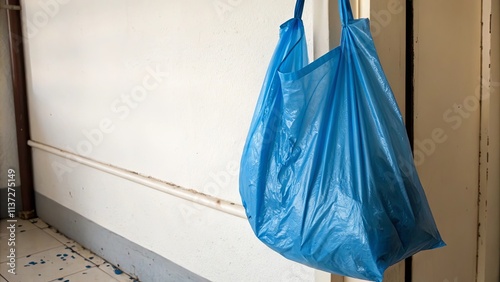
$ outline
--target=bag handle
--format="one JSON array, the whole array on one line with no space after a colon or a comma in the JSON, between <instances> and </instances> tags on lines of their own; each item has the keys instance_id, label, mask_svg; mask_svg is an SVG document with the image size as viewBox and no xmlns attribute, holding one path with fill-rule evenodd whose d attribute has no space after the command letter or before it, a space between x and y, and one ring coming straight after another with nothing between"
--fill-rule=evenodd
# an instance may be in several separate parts
<instances>
[{"instance_id":1,"label":"bag handle","mask_svg":"<svg viewBox=\"0 0 500 282\"><path fill-rule=\"evenodd\" d=\"M353 20L353 16L350 1L348 0L340 0L338 1L339 11L341 23L343 26L348 24L350 22L349 21Z\"/></svg>"},{"instance_id":2,"label":"bag handle","mask_svg":"<svg viewBox=\"0 0 500 282\"><path fill-rule=\"evenodd\" d=\"M304 4L305 0L297 0L296 3L295 7L294 18L299 19L301 19L303 11Z\"/></svg>"},{"instance_id":3,"label":"bag handle","mask_svg":"<svg viewBox=\"0 0 500 282\"><path fill-rule=\"evenodd\" d=\"M347 25L350 20L353 20L353 16L351 7L350 2L349 0L338 0L339 12L342 25ZM299 19L301 19L305 0L297 0L296 3L295 7L294 18Z\"/></svg>"}]
</instances>

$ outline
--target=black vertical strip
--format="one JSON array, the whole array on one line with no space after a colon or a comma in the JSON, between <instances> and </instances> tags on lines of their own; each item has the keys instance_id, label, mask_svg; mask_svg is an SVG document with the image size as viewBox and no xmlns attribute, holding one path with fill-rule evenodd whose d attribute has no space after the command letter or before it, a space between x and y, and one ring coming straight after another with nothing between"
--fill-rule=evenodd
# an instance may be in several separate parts
<instances>
[{"instance_id":1,"label":"black vertical strip","mask_svg":"<svg viewBox=\"0 0 500 282\"><path fill-rule=\"evenodd\" d=\"M21 192L22 210L18 216L23 219L29 219L36 216L35 211L34 186L32 166L32 161L31 148L26 144L30 138L30 133L27 100L25 69L22 35L21 20L21 15L19 10L7 10L7 14L12 76L12 83L13 89L17 139L19 166L19 177L21 181ZM5 5L20 6L20 0L5 0Z\"/></svg>"},{"instance_id":2,"label":"black vertical strip","mask_svg":"<svg viewBox=\"0 0 500 282\"><path fill-rule=\"evenodd\" d=\"M413 0L406 0L406 65L405 88L405 115L406 127L408 138L413 152L414 144L414 11ZM412 282L412 258L411 256L405 260L405 282Z\"/></svg>"},{"instance_id":3,"label":"black vertical strip","mask_svg":"<svg viewBox=\"0 0 500 282\"><path fill-rule=\"evenodd\" d=\"M413 0L406 0L406 66L405 89L405 112L406 126L408 137L413 151L414 137L414 21L413 4Z\"/></svg>"}]
</instances>

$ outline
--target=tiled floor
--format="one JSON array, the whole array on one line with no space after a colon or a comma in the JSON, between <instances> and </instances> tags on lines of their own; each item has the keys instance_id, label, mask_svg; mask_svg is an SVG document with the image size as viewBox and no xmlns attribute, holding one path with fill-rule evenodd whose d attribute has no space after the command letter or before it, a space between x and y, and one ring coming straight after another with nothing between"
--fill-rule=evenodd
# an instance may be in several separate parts
<instances>
[{"instance_id":1,"label":"tiled floor","mask_svg":"<svg viewBox=\"0 0 500 282\"><path fill-rule=\"evenodd\" d=\"M117 281L126 282L138 281L102 259L65 236L39 219L29 220L29 221L17 219L15 237L15 246L9 246L10 232L8 228L12 223L5 219L0 221L0 282L18 282L35 281L46 282L50 281L77 282L85 282L94 281L113 282ZM10 272L9 257L11 247L15 247L15 275Z\"/></svg>"}]
</instances>

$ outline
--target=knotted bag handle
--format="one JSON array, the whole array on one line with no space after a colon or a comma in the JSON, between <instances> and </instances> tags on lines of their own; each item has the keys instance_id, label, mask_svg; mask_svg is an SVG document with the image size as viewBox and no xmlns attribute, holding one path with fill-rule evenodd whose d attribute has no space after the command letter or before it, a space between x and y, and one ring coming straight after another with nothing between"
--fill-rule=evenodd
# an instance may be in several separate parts
<instances>
[{"instance_id":1,"label":"knotted bag handle","mask_svg":"<svg viewBox=\"0 0 500 282\"><path fill-rule=\"evenodd\" d=\"M338 0L338 3L340 18L342 25L346 25L350 22L349 21L353 20L353 16L351 6L349 0ZM297 0L296 2L295 9L294 18L301 19L305 0Z\"/></svg>"}]
</instances>

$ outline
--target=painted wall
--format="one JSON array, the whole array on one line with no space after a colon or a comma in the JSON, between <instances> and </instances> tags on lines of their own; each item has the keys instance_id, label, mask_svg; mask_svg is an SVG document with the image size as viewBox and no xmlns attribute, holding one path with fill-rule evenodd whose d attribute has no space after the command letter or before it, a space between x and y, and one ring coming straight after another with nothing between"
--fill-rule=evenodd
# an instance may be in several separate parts
<instances>
[{"instance_id":1,"label":"painted wall","mask_svg":"<svg viewBox=\"0 0 500 282\"><path fill-rule=\"evenodd\" d=\"M498 266L500 265L500 1L492 1L492 28L491 32L492 38L491 67L491 78L492 84L491 89L496 94L491 96L491 114L490 118L491 124L491 137L490 141L491 151L491 171L489 171L490 182L489 187L490 195L489 195L487 208L490 212L488 232L487 259L487 263L485 267L487 271L486 275L486 281L496 281L500 280L500 270Z\"/></svg>"},{"instance_id":2,"label":"painted wall","mask_svg":"<svg viewBox=\"0 0 500 282\"><path fill-rule=\"evenodd\" d=\"M499 281L499 231L500 121L500 80L499 71L500 5L498 1L414 1L415 19L415 158L422 181L439 228L448 246L444 248L420 253L413 258L413 281L453 282L476 281L487 282ZM404 31L400 13L390 13L397 10L393 4L398 1L379 0L370 2L369 8L362 6L365 16L369 12L372 23L372 29L382 63L401 106L400 87L404 87L404 80L398 79L398 74L403 75L400 63L404 43L399 34ZM384 281L404 281L404 271L401 263L387 271ZM481 5L492 5L491 34L489 29L490 13L481 15ZM482 211L478 214L478 192L481 188L482 193L480 204ZM478 237L478 215L481 222L481 236ZM481 80L481 71L484 77L491 77L491 82ZM331 281L360 281L352 278ZM482 21L486 32L481 39ZM479 95L483 95L483 104L479 106ZM485 45L482 58L480 47ZM484 176L479 187L480 173ZM480 129L482 136L480 145ZM481 151L481 167L479 156Z\"/></svg>"},{"instance_id":3,"label":"painted wall","mask_svg":"<svg viewBox=\"0 0 500 282\"><path fill-rule=\"evenodd\" d=\"M487 235L489 239L487 256L488 260L485 268L489 270L486 274L486 281L496 281L500 280L500 269L496 266L500 265L500 1L492 1L492 32L491 30L492 39L491 68L492 66L491 76L492 80L495 84L489 87L494 87L495 95L492 96L491 105L491 116L490 118L492 126L491 139L491 156L490 189L491 193L488 200L490 215L490 223Z\"/></svg>"},{"instance_id":4,"label":"painted wall","mask_svg":"<svg viewBox=\"0 0 500 282\"><path fill-rule=\"evenodd\" d=\"M481 144L481 178L480 182L481 188L481 194L479 208L479 218L480 222L478 244L478 281L500 281L500 155L500 1L483 1L483 21L488 23L491 19L491 24L483 26L483 67L483 71L489 78L483 87L482 114L481 118L482 132Z\"/></svg>"},{"instance_id":5,"label":"painted wall","mask_svg":"<svg viewBox=\"0 0 500 282\"><path fill-rule=\"evenodd\" d=\"M413 281L461 282L466 281L475 281L476 272L478 200L479 143L480 113L477 95L481 87L480 75L481 53L481 1L457 0L449 0L439 1L414 1L415 23L415 155L417 168L440 232L448 246L442 249L418 253L413 260Z\"/></svg>"},{"instance_id":6,"label":"painted wall","mask_svg":"<svg viewBox=\"0 0 500 282\"><path fill-rule=\"evenodd\" d=\"M235 1L231 0L203 1L48 1L44 2L25 0L23 4L31 130L34 141L168 182L225 200L240 203L236 176L241 152L265 71L277 41L279 25L293 16L294 1ZM245 220L188 202L35 149L34 164L36 191L98 224L210 280L225 281L311 281L315 278L312 270L286 260L257 241ZM311 10L309 6L305 10L305 22L311 35Z\"/></svg>"},{"instance_id":7,"label":"painted wall","mask_svg":"<svg viewBox=\"0 0 500 282\"><path fill-rule=\"evenodd\" d=\"M14 107L12 88L11 72L9 52L9 46L7 26L7 16L5 10L0 10L0 189L3 189L7 187L7 169L13 169L19 172L18 165L17 148L15 122ZM4 195L1 191L0 194Z\"/></svg>"}]
</instances>

